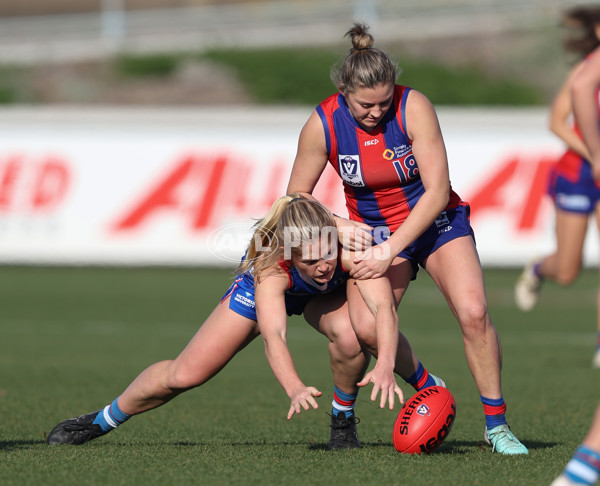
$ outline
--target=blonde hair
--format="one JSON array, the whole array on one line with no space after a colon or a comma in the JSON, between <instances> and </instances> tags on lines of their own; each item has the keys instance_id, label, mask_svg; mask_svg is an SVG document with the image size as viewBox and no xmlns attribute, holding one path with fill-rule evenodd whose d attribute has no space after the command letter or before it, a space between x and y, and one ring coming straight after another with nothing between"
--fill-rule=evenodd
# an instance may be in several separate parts
<instances>
[{"instance_id":1,"label":"blonde hair","mask_svg":"<svg viewBox=\"0 0 600 486\"><path fill-rule=\"evenodd\" d=\"M236 273L240 274L253 271L255 282L259 280L260 274L285 256L288 250L293 255L299 255L302 250L302 243L313 242L321 233L324 228L331 228L335 233L335 220L333 214L326 208L316 201L307 198L297 193L292 193L276 200L268 214L254 225L254 231L247 250L245 258L237 268ZM283 247L289 240L291 231L294 236L294 244L287 248Z\"/></svg>"},{"instance_id":2,"label":"blonde hair","mask_svg":"<svg viewBox=\"0 0 600 486\"><path fill-rule=\"evenodd\" d=\"M373 47L374 37L368 32L369 28L365 23L355 23L353 27L344 35L350 38L353 46L349 51L341 67L333 67L331 74L332 80L343 94L351 93L360 88L372 88L380 84L394 84L400 72L396 64L382 51Z\"/></svg>"}]
</instances>

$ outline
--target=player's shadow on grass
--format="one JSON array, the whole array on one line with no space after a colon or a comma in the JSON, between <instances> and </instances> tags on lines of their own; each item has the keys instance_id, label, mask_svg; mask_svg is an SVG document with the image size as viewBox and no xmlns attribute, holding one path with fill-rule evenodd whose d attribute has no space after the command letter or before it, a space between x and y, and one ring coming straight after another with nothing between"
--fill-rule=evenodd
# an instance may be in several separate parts
<instances>
[{"instance_id":1,"label":"player's shadow on grass","mask_svg":"<svg viewBox=\"0 0 600 486\"><path fill-rule=\"evenodd\" d=\"M37 440L12 440L10 441L0 441L0 450L9 451L29 448L33 446L39 445L41 441Z\"/></svg>"},{"instance_id":2,"label":"player's shadow on grass","mask_svg":"<svg viewBox=\"0 0 600 486\"><path fill-rule=\"evenodd\" d=\"M449 440L441 445L435 452L435 454L450 454L454 455L472 453L474 449L478 449L491 452L492 448L482 441ZM523 441L530 451L532 450L549 449L556 447L560 443L554 442L528 441ZM394 446L392 442L362 442L363 448L378 447L393 448ZM307 447L311 450L328 450L326 442L320 444L311 444Z\"/></svg>"},{"instance_id":3,"label":"player's shadow on grass","mask_svg":"<svg viewBox=\"0 0 600 486\"><path fill-rule=\"evenodd\" d=\"M437 454L456 454L467 453L471 449L478 447L479 443L476 441L449 441L439 447L435 452ZM362 448L378 448L393 449L394 447L393 443L380 441L372 442L367 442L361 441ZM329 450L326 443L321 444L312 444L307 447L311 450Z\"/></svg>"}]
</instances>

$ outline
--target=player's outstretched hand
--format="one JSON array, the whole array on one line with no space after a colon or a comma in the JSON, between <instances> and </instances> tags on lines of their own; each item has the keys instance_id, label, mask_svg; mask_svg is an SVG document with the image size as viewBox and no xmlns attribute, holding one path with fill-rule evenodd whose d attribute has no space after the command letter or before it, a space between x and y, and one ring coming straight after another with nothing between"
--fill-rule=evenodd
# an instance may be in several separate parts
<instances>
[{"instance_id":1,"label":"player's outstretched hand","mask_svg":"<svg viewBox=\"0 0 600 486\"><path fill-rule=\"evenodd\" d=\"M401 404L405 403L404 402L403 392L396 382L393 372L393 370L379 370L376 364L373 370L366 374L362 381L356 384L360 387L373 383L373 389L371 395L371 400L376 402L377 396L381 391L380 404L380 408L384 408L386 403L389 402L389 409L393 411L395 403L395 395L397 395Z\"/></svg>"},{"instance_id":2,"label":"player's outstretched hand","mask_svg":"<svg viewBox=\"0 0 600 486\"><path fill-rule=\"evenodd\" d=\"M309 410L311 405L314 409L318 409L318 405L314 397L320 397L323 393L316 388L311 386L302 386L295 390L290 397L291 402L287 417L288 421L292 418L294 414L300 414L303 409L307 411Z\"/></svg>"}]
</instances>

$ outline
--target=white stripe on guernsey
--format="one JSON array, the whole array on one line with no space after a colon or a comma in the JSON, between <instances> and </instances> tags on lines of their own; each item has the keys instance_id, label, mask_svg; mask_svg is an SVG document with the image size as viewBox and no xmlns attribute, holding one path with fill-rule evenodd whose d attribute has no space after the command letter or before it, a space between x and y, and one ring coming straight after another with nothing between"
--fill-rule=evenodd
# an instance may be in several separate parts
<instances>
[{"instance_id":1,"label":"white stripe on guernsey","mask_svg":"<svg viewBox=\"0 0 600 486\"><path fill-rule=\"evenodd\" d=\"M351 406L345 406L338 404L334 399L332 402L332 406L336 409L340 411L349 411L353 410L353 407Z\"/></svg>"},{"instance_id":2,"label":"white stripe on guernsey","mask_svg":"<svg viewBox=\"0 0 600 486\"><path fill-rule=\"evenodd\" d=\"M108 405L104 408L103 413L104 417L109 426L113 427L111 428L116 428L119 424L113 420L109 413L110 405Z\"/></svg>"},{"instance_id":3,"label":"white stripe on guernsey","mask_svg":"<svg viewBox=\"0 0 600 486\"><path fill-rule=\"evenodd\" d=\"M572 459L568 464L566 470L570 473L576 476L580 477L586 481L591 484L597 480L598 476L597 472L592 468L588 465L576 459Z\"/></svg>"}]
</instances>

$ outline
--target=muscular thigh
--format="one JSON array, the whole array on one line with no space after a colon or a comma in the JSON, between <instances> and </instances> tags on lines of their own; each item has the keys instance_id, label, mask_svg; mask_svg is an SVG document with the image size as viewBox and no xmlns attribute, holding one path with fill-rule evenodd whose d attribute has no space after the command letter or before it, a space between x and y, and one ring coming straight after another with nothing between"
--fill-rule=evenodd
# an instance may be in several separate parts
<instances>
[{"instance_id":1,"label":"muscular thigh","mask_svg":"<svg viewBox=\"0 0 600 486\"><path fill-rule=\"evenodd\" d=\"M556 218L557 264L560 269L568 270L579 267L581 265L583 249L588 223L588 215L586 214L566 211L556 208Z\"/></svg>"},{"instance_id":2,"label":"muscular thigh","mask_svg":"<svg viewBox=\"0 0 600 486\"><path fill-rule=\"evenodd\" d=\"M199 383L205 381L213 376L225 366L233 357L256 337L259 333L256 321L244 317L231 310L228 305L229 298L218 305L197 332L176 360L175 364L179 373L189 376L194 376Z\"/></svg>"},{"instance_id":3,"label":"muscular thigh","mask_svg":"<svg viewBox=\"0 0 600 486\"><path fill-rule=\"evenodd\" d=\"M356 332L363 337L373 333L375 328L375 319L361 295L355 280L349 280L347 288L347 293L349 310L352 320L352 324ZM391 286L395 305L398 306L406 291L413 274L412 264L404 258L397 257L392 263L386 274ZM398 312L400 322L401 320L401 312Z\"/></svg>"},{"instance_id":4,"label":"muscular thigh","mask_svg":"<svg viewBox=\"0 0 600 486\"><path fill-rule=\"evenodd\" d=\"M484 287L483 274L473 239L469 236L464 236L450 241L439 248L426 259L424 263L425 268L442 292L452 309L456 313L457 308L477 302L484 306L486 301Z\"/></svg>"},{"instance_id":5,"label":"muscular thigh","mask_svg":"<svg viewBox=\"0 0 600 486\"><path fill-rule=\"evenodd\" d=\"M303 316L309 324L318 331L333 340L335 336L342 333L353 332L350 322L345 290L343 285L333 292L316 296L309 301L304 310Z\"/></svg>"},{"instance_id":6,"label":"muscular thigh","mask_svg":"<svg viewBox=\"0 0 600 486\"><path fill-rule=\"evenodd\" d=\"M398 306L404 295L408 287L413 276L413 268L412 263L405 259L397 256L392 263L386 274L391 284L396 306Z\"/></svg>"}]
</instances>

